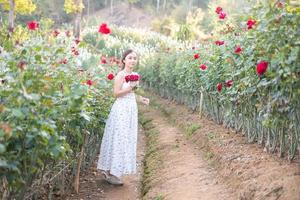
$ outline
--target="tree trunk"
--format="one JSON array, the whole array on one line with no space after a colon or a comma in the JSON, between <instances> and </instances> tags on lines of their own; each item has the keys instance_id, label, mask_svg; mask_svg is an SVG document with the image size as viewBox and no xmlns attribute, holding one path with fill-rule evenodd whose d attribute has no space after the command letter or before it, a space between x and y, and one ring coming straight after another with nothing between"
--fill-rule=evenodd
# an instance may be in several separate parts
<instances>
[{"instance_id":1,"label":"tree trunk","mask_svg":"<svg viewBox=\"0 0 300 200\"><path fill-rule=\"evenodd\" d=\"M14 30L14 16L15 6L15 2L14 0L10 0L9 2L10 6L9 15L9 25L8 27L9 35L11 38L12 33Z\"/></svg>"},{"instance_id":2,"label":"tree trunk","mask_svg":"<svg viewBox=\"0 0 300 200\"><path fill-rule=\"evenodd\" d=\"M113 15L113 5L114 1L112 0L110 2L110 14Z\"/></svg>"},{"instance_id":3,"label":"tree trunk","mask_svg":"<svg viewBox=\"0 0 300 200\"><path fill-rule=\"evenodd\" d=\"M163 5L163 10L167 10L166 9L167 0L164 0Z\"/></svg>"},{"instance_id":4,"label":"tree trunk","mask_svg":"<svg viewBox=\"0 0 300 200\"><path fill-rule=\"evenodd\" d=\"M75 13L74 31L74 37L79 39L80 37L81 25L81 21L82 11L79 11ZM78 6L82 3L82 0L77 0L76 3L77 7Z\"/></svg>"},{"instance_id":5,"label":"tree trunk","mask_svg":"<svg viewBox=\"0 0 300 200\"><path fill-rule=\"evenodd\" d=\"M188 11L190 11L192 7L193 3L193 0L190 0L188 6Z\"/></svg>"},{"instance_id":6,"label":"tree trunk","mask_svg":"<svg viewBox=\"0 0 300 200\"><path fill-rule=\"evenodd\" d=\"M87 10L88 20L90 17L90 0L87 0Z\"/></svg>"},{"instance_id":7,"label":"tree trunk","mask_svg":"<svg viewBox=\"0 0 300 200\"><path fill-rule=\"evenodd\" d=\"M157 0L156 10L158 13L160 5L160 0Z\"/></svg>"}]
</instances>

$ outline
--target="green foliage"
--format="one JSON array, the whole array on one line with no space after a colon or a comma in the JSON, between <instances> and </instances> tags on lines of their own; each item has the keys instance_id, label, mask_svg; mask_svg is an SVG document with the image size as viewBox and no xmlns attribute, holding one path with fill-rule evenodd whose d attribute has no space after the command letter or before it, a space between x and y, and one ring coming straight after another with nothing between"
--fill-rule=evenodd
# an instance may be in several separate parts
<instances>
[{"instance_id":1,"label":"green foliage","mask_svg":"<svg viewBox=\"0 0 300 200\"><path fill-rule=\"evenodd\" d=\"M15 12L19 14L25 15L27 14L31 14L34 10L35 12L36 6L32 0L14 0L15 4ZM0 0L0 6L1 4L4 10L9 10L10 8L9 0Z\"/></svg>"},{"instance_id":2,"label":"green foliage","mask_svg":"<svg viewBox=\"0 0 300 200\"><path fill-rule=\"evenodd\" d=\"M82 12L83 8L84 8L84 4L83 4L82 0L65 0L64 5L64 10L65 10L67 14L74 13L78 13Z\"/></svg>"},{"instance_id":3,"label":"green foliage","mask_svg":"<svg viewBox=\"0 0 300 200\"><path fill-rule=\"evenodd\" d=\"M185 24L186 25L181 25L179 30L176 34L176 38L183 41L192 39L192 33L189 26Z\"/></svg>"},{"instance_id":4,"label":"green foliage","mask_svg":"<svg viewBox=\"0 0 300 200\"><path fill-rule=\"evenodd\" d=\"M274 150L275 146L280 146L280 155L288 151L292 159L296 154L295 146L299 146L299 123L300 89L299 69L300 49L299 45L300 37L298 29L300 20L299 14L288 6L280 9L275 3L260 3L247 15L241 17L237 24L232 24L233 27L226 25L221 21L217 28L217 33L214 40L196 46L195 51L189 47L181 50L177 48L167 52L162 51L150 57L140 69L145 85L167 97L189 104L194 108L198 105L198 101L201 91L206 95L204 108L219 122L223 120L227 122L232 126L242 127L246 133L249 141L259 140L261 142L265 141L267 147ZM256 72L256 64L262 60L267 60L269 64L267 72L259 77ZM247 20L251 18L257 20L258 24L255 28L247 30ZM224 40L226 45L218 46L214 44L215 40ZM234 52L237 45L241 46L243 50L240 54ZM233 80L233 86L225 87L227 80ZM221 92L217 91L216 87L219 83L223 85ZM203 71L199 67L203 64L207 65L207 70ZM193 54L200 53L200 59L194 59ZM283 135L281 129L286 130Z\"/></svg>"},{"instance_id":5,"label":"green foliage","mask_svg":"<svg viewBox=\"0 0 300 200\"><path fill-rule=\"evenodd\" d=\"M118 69L113 66L104 69L99 63L95 62L96 56L88 52L83 43L74 47L81 53L78 57L72 53L73 37L66 37L65 32L60 32L58 37L54 37L47 29L42 32L29 32L29 38L16 48L11 48L5 45L0 54L0 78L1 82L0 121L0 176L6 178L11 198L19 195L30 186L41 171L63 159L74 159L83 141L82 132L86 129L90 134L101 135L104 127L103 121L107 116L112 100L109 90L111 84L106 81L107 70L112 71ZM86 80L93 80L93 85L89 86ZM11 41L12 45L17 41ZM61 62L66 59L66 63ZM78 71L84 69L86 71Z\"/></svg>"}]
</instances>

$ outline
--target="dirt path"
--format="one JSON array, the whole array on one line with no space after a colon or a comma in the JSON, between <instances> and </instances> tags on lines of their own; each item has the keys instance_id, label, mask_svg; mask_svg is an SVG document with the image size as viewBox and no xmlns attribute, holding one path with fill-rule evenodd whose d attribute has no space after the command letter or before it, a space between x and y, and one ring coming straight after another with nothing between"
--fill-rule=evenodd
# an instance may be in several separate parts
<instances>
[{"instance_id":1,"label":"dirt path","mask_svg":"<svg viewBox=\"0 0 300 200\"><path fill-rule=\"evenodd\" d=\"M191 198L181 198L186 200L193 199L193 195L200 194L195 199L230 199L232 198L242 200L300 200L300 168L299 155L292 164L284 159L278 158L276 154L268 154L258 143L249 144L241 133L236 133L232 130L225 128L206 118L200 118L199 114L192 112L184 106L169 101L158 97L153 94L149 94L152 98L152 103L164 116L153 110L145 112L149 117L153 118L153 122L161 133L159 138L162 149L162 153L165 155L163 169L158 176L161 181L157 181L158 187L155 183L152 191L158 192L161 191L168 195L168 199L176 199L180 195L186 196L191 194ZM169 146L171 145L176 146L177 152ZM172 128L170 124L176 127Z\"/></svg>"},{"instance_id":2,"label":"dirt path","mask_svg":"<svg viewBox=\"0 0 300 200\"><path fill-rule=\"evenodd\" d=\"M122 179L124 183L123 187L110 185L105 181L100 173L96 168L96 160L90 170L82 174L80 180L80 191L78 195L73 193L68 196L65 200L136 200L141 198L139 197L140 191L140 185L139 185L142 174L143 169L142 168L142 161L144 156L145 146L145 138L142 130L140 130L138 137L138 147L137 153L138 171L136 175L132 175L124 176Z\"/></svg>"},{"instance_id":3,"label":"dirt path","mask_svg":"<svg viewBox=\"0 0 300 200\"><path fill-rule=\"evenodd\" d=\"M220 184L213 169L209 166L200 151L186 141L183 133L168 122L161 112L156 109L143 107L144 116L151 119L155 129L159 132L158 141L158 150L163 160L162 165L156 175L155 182L147 194L145 199L157 199L159 198L171 200L221 200L228 199L226 200L237 199L232 192L231 192L226 185Z\"/></svg>"},{"instance_id":4,"label":"dirt path","mask_svg":"<svg viewBox=\"0 0 300 200\"><path fill-rule=\"evenodd\" d=\"M198 113L193 113L184 106L169 102L152 94L148 94L151 98L151 107L140 106L140 118L147 122L148 128L139 132L138 161L138 175L124 177L125 186L117 187L107 184L95 168L95 164L87 174L81 174L80 195L71 194L67 199L74 200L84 200L88 199L97 200L134 200L138 199L149 200L254 200L300 200L300 164L298 158L293 164L266 152L258 144L248 144L243 136L225 128L205 118L200 119ZM142 175L142 167L144 163L147 170ZM140 196L141 189L144 196Z\"/></svg>"}]
</instances>

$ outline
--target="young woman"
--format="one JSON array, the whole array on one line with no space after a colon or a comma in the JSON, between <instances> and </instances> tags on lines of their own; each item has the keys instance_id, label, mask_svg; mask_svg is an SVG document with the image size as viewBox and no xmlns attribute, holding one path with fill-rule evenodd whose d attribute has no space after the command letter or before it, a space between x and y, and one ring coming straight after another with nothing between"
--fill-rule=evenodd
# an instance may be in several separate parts
<instances>
[{"instance_id":1,"label":"young woman","mask_svg":"<svg viewBox=\"0 0 300 200\"><path fill-rule=\"evenodd\" d=\"M114 185L123 185L121 178L122 175L127 174L134 174L136 171L136 153L137 143L138 121L138 113L136 99L146 105L149 105L149 99L141 96L136 96L133 89L138 85L138 81L126 81L125 78L127 75L136 74L133 70L134 66L137 64L138 58L136 53L132 50L128 50L123 53L122 59L123 69L116 75L113 90L116 100L113 105L106 123L105 129L101 145L99 158L97 168L101 170L105 178L105 180Z\"/></svg>"}]
</instances>

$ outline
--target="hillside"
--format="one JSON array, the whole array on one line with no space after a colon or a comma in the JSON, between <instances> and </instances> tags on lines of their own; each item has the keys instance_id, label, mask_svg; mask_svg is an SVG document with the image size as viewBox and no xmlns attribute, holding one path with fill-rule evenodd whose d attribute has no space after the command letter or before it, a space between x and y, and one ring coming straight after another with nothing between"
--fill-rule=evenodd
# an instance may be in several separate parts
<instances>
[{"instance_id":1,"label":"hillside","mask_svg":"<svg viewBox=\"0 0 300 200\"><path fill-rule=\"evenodd\" d=\"M91 15L90 16L89 18L95 18L99 19L100 22L104 22L114 24L120 26L138 27L141 28L149 28L153 19L153 16L151 16L143 11L143 10L136 7L131 7L126 3L120 2L113 7L113 14L111 14L111 10L110 7L109 7L99 10Z\"/></svg>"}]
</instances>

